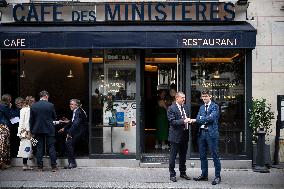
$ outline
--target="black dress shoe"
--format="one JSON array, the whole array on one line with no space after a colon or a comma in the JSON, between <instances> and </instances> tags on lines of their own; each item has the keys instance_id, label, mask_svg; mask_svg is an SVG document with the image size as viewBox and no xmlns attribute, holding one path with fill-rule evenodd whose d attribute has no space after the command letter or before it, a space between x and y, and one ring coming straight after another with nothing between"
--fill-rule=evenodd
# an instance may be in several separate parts
<instances>
[{"instance_id":1,"label":"black dress shoe","mask_svg":"<svg viewBox=\"0 0 284 189\"><path fill-rule=\"evenodd\" d=\"M43 167L42 166L38 166L36 170L40 172L44 171L43 170Z\"/></svg>"},{"instance_id":2,"label":"black dress shoe","mask_svg":"<svg viewBox=\"0 0 284 189\"><path fill-rule=\"evenodd\" d=\"M180 177L186 179L187 180L191 180L191 178L185 174L181 174L183 175L180 175Z\"/></svg>"},{"instance_id":3,"label":"black dress shoe","mask_svg":"<svg viewBox=\"0 0 284 189\"><path fill-rule=\"evenodd\" d=\"M70 163L66 166L64 166L64 169L70 169L78 167L77 166L77 164L74 164Z\"/></svg>"},{"instance_id":4,"label":"black dress shoe","mask_svg":"<svg viewBox=\"0 0 284 189\"><path fill-rule=\"evenodd\" d=\"M221 181L221 177L215 177L213 181L212 180L212 185L215 185L220 183Z\"/></svg>"},{"instance_id":5,"label":"black dress shoe","mask_svg":"<svg viewBox=\"0 0 284 189\"><path fill-rule=\"evenodd\" d=\"M173 182L177 182L177 181L176 177L170 177L170 180Z\"/></svg>"},{"instance_id":6,"label":"black dress shoe","mask_svg":"<svg viewBox=\"0 0 284 189\"><path fill-rule=\"evenodd\" d=\"M52 166L52 167L51 171L54 172L55 172L59 169L58 168L57 166Z\"/></svg>"},{"instance_id":7,"label":"black dress shoe","mask_svg":"<svg viewBox=\"0 0 284 189\"><path fill-rule=\"evenodd\" d=\"M208 181L208 177L205 177L201 175L201 176L198 177L193 179L193 180L198 181Z\"/></svg>"}]
</instances>

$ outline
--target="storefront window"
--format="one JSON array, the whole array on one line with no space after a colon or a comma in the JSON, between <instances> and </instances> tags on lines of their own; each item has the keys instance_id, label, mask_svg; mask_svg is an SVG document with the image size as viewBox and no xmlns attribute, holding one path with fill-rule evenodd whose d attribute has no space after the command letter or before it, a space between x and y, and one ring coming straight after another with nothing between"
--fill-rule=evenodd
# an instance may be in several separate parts
<instances>
[{"instance_id":1,"label":"storefront window","mask_svg":"<svg viewBox=\"0 0 284 189\"><path fill-rule=\"evenodd\" d=\"M130 50L124 50L115 49L111 50L105 50L94 55L97 57L93 63L92 80L92 124L91 135L92 145L91 154L117 153L127 155L136 153L136 103L135 99L136 89L136 61L134 52ZM95 61L100 58L101 62Z\"/></svg>"},{"instance_id":2,"label":"storefront window","mask_svg":"<svg viewBox=\"0 0 284 189\"><path fill-rule=\"evenodd\" d=\"M191 75L191 87L192 91L191 93L192 117L196 118L199 108L203 103L201 99L201 91L206 89L210 91L212 95L212 101L216 102L219 106L220 114L220 125L219 129L220 135L219 150L221 155L240 155L245 153L245 84L245 55L243 50L231 50L227 49L217 50L199 50L191 50L191 66L192 70ZM193 154L198 152L198 127L192 127L192 146L191 150Z\"/></svg>"},{"instance_id":3,"label":"storefront window","mask_svg":"<svg viewBox=\"0 0 284 189\"><path fill-rule=\"evenodd\" d=\"M57 50L19 50L18 59L19 66L18 70L19 74L18 76L19 80L19 96L24 98L27 96L33 96L39 101L39 92L45 90L49 92L50 96L49 101L54 104L58 120L64 117L70 120L72 119L72 111L70 110L69 103L70 99L76 98L80 100L82 104L82 107L89 116L88 83L88 67L89 55L88 50ZM88 133L86 132L82 138L77 143L75 147L76 155L83 156L88 156ZM66 136L57 132L56 133L56 149L58 156L62 157L66 156L65 144ZM62 124L55 125L56 131L65 126Z\"/></svg>"}]
</instances>

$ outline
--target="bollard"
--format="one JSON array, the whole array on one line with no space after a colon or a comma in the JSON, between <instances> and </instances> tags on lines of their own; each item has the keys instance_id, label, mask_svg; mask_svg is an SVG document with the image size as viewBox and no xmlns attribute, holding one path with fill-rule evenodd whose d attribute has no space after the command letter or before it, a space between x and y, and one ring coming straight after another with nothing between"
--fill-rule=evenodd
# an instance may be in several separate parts
<instances>
[{"instance_id":1,"label":"bollard","mask_svg":"<svg viewBox=\"0 0 284 189\"><path fill-rule=\"evenodd\" d=\"M265 165L265 134L266 134L263 128L260 128L258 132L257 150L256 165L253 171L256 172L264 173L268 173L270 172L266 166Z\"/></svg>"}]
</instances>

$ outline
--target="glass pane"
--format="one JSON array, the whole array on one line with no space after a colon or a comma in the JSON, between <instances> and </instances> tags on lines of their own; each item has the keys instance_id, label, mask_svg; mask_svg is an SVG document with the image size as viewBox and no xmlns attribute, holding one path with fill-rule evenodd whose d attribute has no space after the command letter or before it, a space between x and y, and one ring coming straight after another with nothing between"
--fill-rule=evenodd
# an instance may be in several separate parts
<instances>
[{"instance_id":1,"label":"glass pane","mask_svg":"<svg viewBox=\"0 0 284 189\"><path fill-rule=\"evenodd\" d=\"M88 67L89 55L88 50L57 50L19 50L19 59L20 67L19 65L20 85L19 89L20 91L20 96L25 97L30 95L36 97L37 101L39 98L38 93L43 90L47 90L50 95L49 101L54 104L58 119L65 117L71 120L72 118L72 112L69 106L69 101L74 98L78 99L82 102L82 107L88 115L89 106L88 93ZM86 132L77 143L75 147L77 155L88 155L88 132ZM60 156L66 156L65 143L65 135L56 132L56 150ZM57 131L64 126L64 124L56 125Z\"/></svg>"},{"instance_id":2,"label":"glass pane","mask_svg":"<svg viewBox=\"0 0 284 189\"><path fill-rule=\"evenodd\" d=\"M203 103L201 99L201 91L206 89L211 91L212 96L212 100L218 104L220 109L220 124L219 128L220 134L219 147L220 155L237 154L244 154L245 136L245 124L244 120L245 108L245 82L245 55L243 50L235 50L221 49L219 50L193 50L191 56L192 71L191 76L191 84L192 94L191 92L192 117L196 118L199 108ZM198 126L192 128L192 152L197 154L198 150Z\"/></svg>"},{"instance_id":3,"label":"glass pane","mask_svg":"<svg viewBox=\"0 0 284 189\"><path fill-rule=\"evenodd\" d=\"M92 147L91 154L112 153L122 153L126 155L136 153L136 103L135 99L136 87L136 61L134 52L130 50L124 50L115 49L111 50L105 50L101 52L96 52L95 58L93 59L92 84L92 135L91 133L92 141Z\"/></svg>"}]
</instances>

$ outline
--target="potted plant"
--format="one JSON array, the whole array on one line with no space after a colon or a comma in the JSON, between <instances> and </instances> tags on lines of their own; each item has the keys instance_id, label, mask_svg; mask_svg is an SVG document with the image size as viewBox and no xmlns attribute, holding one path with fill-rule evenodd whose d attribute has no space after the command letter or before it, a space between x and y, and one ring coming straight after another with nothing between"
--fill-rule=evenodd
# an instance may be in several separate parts
<instances>
[{"instance_id":1,"label":"potted plant","mask_svg":"<svg viewBox=\"0 0 284 189\"><path fill-rule=\"evenodd\" d=\"M249 111L249 126L251 127L252 131L252 138L253 144L257 143L258 136L258 132L261 128L268 136L272 131L271 127L272 125L272 119L274 119L274 112L271 111L271 104L267 103L266 99L261 98L263 99L252 99L252 105L250 110ZM270 154L270 149L269 145L265 145L265 154L266 152L265 159L265 163L270 165L271 161ZM256 152L256 145L254 145L253 148L253 163L255 162Z\"/></svg>"}]
</instances>

